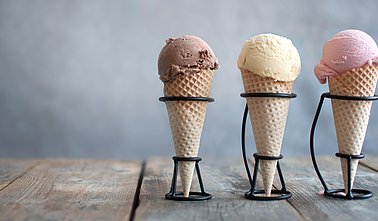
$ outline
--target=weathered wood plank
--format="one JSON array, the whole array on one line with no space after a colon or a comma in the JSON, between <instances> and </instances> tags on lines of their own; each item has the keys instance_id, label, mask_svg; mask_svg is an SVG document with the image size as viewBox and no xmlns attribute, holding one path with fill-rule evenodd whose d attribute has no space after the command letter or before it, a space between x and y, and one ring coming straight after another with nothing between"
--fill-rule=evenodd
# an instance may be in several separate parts
<instances>
[{"instance_id":1,"label":"weathered wood plank","mask_svg":"<svg viewBox=\"0 0 378 221\"><path fill-rule=\"evenodd\" d=\"M359 162L363 165L371 169L376 171L377 173L378 171L378 156L376 155L370 155L366 154L366 157L362 160Z\"/></svg>"},{"instance_id":2,"label":"weathered wood plank","mask_svg":"<svg viewBox=\"0 0 378 221\"><path fill-rule=\"evenodd\" d=\"M288 189L293 192L293 196L289 201L299 213L301 213L306 220L341 220L346 221L351 220L377 220L378 214L378 187L377 183L378 179L378 173L366 168L362 166L359 167L355 181L354 187L357 188L367 189L375 193L373 198L365 200L344 200L329 198L325 197L321 192L323 188L316 175L309 157L301 158L287 158L282 161L282 167L286 180L286 184ZM342 188L342 177L340 167L339 158L333 157L318 157L318 164L323 176L327 183L329 188Z\"/></svg>"},{"instance_id":3,"label":"weathered wood plank","mask_svg":"<svg viewBox=\"0 0 378 221\"><path fill-rule=\"evenodd\" d=\"M164 194L169 191L173 168L173 164L172 160L164 158L155 158L147 161L146 169L141 189L140 200L140 204L136 211L136 215L135 220L212 220L303 220L300 216L287 201L275 201L267 202L246 200L243 193L249 189L247 178L242 162L239 158L230 160L224 159L205 159L200 165L206 191L213 195L213 199L208 201L196 202L183 202L164 200Z\"/></svg>"},{"instance_id":4,"label":"weathered wood plank","mask_svg":"<svg viewBox=\"0 0 378 221\"><path fill-rule=\"evenodd\" d=\"M0 159L0 191L3 189L23 174L25 173L33 167L38 163L38 160L18 160L4 159Z\"/></svg>"},{"instance_id":5,"label":"weathered wood plank","mask_svg":"<svg viewBox=\"0 0 378 221\"><path fill-rule=\"evenodd\" d=\"M20 177L12 183L0 193L0 213L2 218L6 217L6 220L128 220L130 215L136 189L141 169L141 162L131 162L98 160L48 159L42 161L31 170Z\"/></svg>"}]
</instances>

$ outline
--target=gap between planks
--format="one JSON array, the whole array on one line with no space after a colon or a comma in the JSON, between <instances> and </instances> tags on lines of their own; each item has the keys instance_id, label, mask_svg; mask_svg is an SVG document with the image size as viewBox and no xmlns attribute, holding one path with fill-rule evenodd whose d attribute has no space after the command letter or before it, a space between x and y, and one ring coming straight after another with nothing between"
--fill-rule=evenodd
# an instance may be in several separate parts
<instances>
[{"instance_id":1,"label":"gap between planks","mask_svg":"<svg viewBox=\"0 0 378 221\"><path fill-rule=\"evenodd\" d=\"M23 172L17 176L12 180L10 181L4 186L0 189L0 192L5 189L17 180L23 176L28 172L30 171L41 163L41 160L39 160L36 162L28 168Z\"/></svg>"},{"instance_id":2,"label":"gap between planks","mask_svg":"<svg viewBox=\"0 0 378 221\"><path fill-rule=\"evenodd\" d=\"M136 211L138 208L140 204L140 195L141 187L142 185L145 172L146 164L147 163L146 160L143 160L141 165L141 169L138 180L137 186L134 197L132 209L130 214L130 218L129 221L133 221L135 218Z\"/></svg>"},{"instance_id":3,"label":"gap between planks","mask_svg":"<svg viewBox=\"0 0 378 221\"><path fill-rule=\"evenodd\" d=\"M378 156L374 155L371 157L368 156L366 161L363 160L363 159L359 161L359 165L360 164L366 168L367 168L374 171L374 172L378 172L378 167L375 163L374 165L373 162L377 162L378 158Z\"/></svg>"}]
</instances>

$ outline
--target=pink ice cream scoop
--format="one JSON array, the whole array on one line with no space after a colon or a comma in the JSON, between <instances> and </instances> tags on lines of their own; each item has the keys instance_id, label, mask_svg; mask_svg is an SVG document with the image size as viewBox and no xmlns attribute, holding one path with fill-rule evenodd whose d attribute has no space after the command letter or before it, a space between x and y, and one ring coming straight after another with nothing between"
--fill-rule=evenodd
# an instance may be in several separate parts
<instances>
[{"instance_id":1,"label":"pink ice cream scoop","mask_svg":"<svg viewBox=\"0 0 378 221\"><path fill-rule=\"evenodd\" d=\"M327 78L341 74L346 72L352 69L361 67L367 64L378 63L378 50L377 45L373 38L364 32L357 30L346 30L338 33L334 36L331 40L327 41L323 47L323 56L319 64L315 65L314 71L316 76L320 82L322 84L326 83Z\"/></svg>"}]
</instances>

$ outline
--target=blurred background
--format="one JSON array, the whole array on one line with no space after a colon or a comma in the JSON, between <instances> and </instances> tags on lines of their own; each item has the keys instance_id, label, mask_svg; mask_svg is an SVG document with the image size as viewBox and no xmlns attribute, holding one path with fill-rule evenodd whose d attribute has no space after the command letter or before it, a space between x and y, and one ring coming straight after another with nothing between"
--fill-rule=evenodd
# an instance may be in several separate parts
<instances>
[{"instance_id":1,"label":"blurred background","mask_svg":"<svg viewBox=\"0 0 378 221\"><path fill-rule=\"evenodd\" d=\"M134 159L144 159L154 155L171 157L174 152L165 104L157 100L162 94L163 85L157 74L157 57L167 38L190 34L200 36L211 46L219 59L220 67L215 76L212 95L217 100L209 105L201 142L200 156L241 156L240 140L241 122L245 101L239 95L243 90L242 81L236 63L242 44L253 35L270 32L290 38L299 51L302 61L302 70L294 85L294 92L299 95L291 103L282 151L285 156L308 155L310 127L321 93L328 91L328 86L319 84L313 73L313 68L321 57L323 43L339 31L351 28L363 30L378 40L377 19L378 0L349 1L301 0L275 1L243 0L237 1L215 0L201 1L95 0L66 1L28 0L0 0L0 157L68 157ZM316 133L316 147L319 154L335 154L337 147L330 102L326 100ZM378 154L378 104L374 104L363 151L367 154ZM254 152L252 131L249 125L247 138L250 153Z\"/></svg>"}]
</instances>

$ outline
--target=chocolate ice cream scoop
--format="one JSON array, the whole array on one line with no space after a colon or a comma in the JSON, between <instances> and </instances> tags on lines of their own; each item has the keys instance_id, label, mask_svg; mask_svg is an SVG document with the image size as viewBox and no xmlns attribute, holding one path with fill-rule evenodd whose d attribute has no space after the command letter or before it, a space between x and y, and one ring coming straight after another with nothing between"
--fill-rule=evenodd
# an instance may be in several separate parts
<instances>
[{"instance_id":1,"label":"chocolate ice cream scoop","mask_svg":"<svg viewBox=\"0 0 378 221\"><path fill-rule=\"evenodd\" d=\"M181 75L188 74L194 74L206 69L214 70L218 68L218 60L209 45L204 41L198 37L194 36L187 35L179 38L170 38L165 42L167 43L162 49L159 56L158 61L158 73L160 76L160 78L163 82L170 81Z\"/></svg>"}]
</instances>

